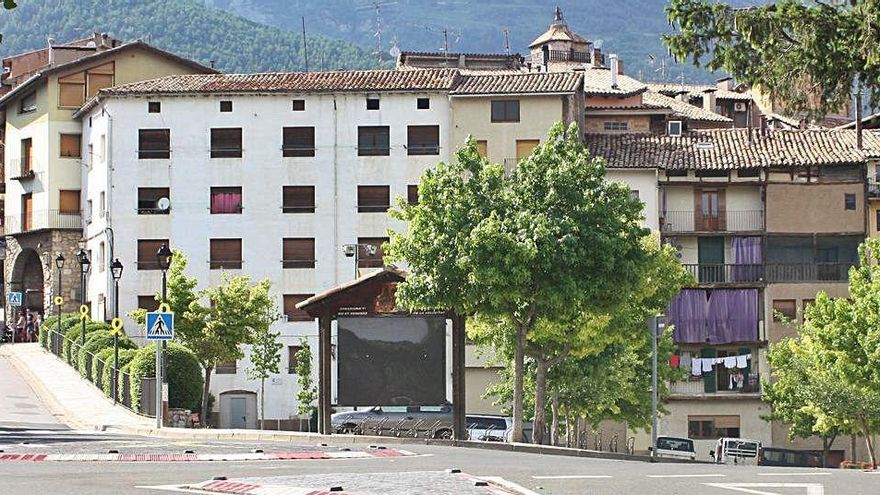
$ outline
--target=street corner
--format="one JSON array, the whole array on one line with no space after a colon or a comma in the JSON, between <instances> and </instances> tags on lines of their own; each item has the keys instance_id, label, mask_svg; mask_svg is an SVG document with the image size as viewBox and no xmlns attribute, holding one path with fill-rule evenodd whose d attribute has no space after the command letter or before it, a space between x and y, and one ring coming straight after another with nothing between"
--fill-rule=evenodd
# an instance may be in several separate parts
<instances>
[{"instance_id":1,"label":"street corner","mask_svg":"<svg viewBox=\"0 0 880 495\"><path fill-rule=\"evenodd\" d=\"M325 494L358 495L384 495L392 493L398 495L412 495L430 493L437 495L532 495L535 493L500 478L474 476L456 469L443 471L434 471L374 473L263 477L259 478L230 478L220 477L194 485L143 487L158 490L193 490L211 493L228 493L258 495L321 495Z\"/></svg>"}]
</instances>

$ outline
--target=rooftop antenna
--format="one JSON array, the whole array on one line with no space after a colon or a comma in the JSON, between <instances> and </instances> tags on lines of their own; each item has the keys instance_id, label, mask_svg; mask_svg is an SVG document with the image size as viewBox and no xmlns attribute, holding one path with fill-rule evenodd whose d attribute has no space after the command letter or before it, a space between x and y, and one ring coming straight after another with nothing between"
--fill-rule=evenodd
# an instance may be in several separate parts
<instances>
[{"instance_id":1,"label":"rooftop antenna","mask_svg":"<svg viewBox=\"0 0 880 495\"><path fill-rule=\"evenodd\" d=\"M395 1L370 0L367 5L356 6L354 10L372 10L375 14L375 22L374 36L376 39L376 44L374 54L377 58L378 63L381 64L383 61L384 49L383 51L382 36L383 28L381 11L382 7L398 3Z\"/></svg>"},{"instance_id":2,"label":"rooftop antenna","mask_svg":"<svg viewBox=\"0 0 880 495\"><path fill-rule=\"evenodd\" d=\"M305 72L309 72L308 65L308 58L307 45L306 30L304 16L302 16L302 42L303 48L304 68Z\"/></svg>"},{"instance_id":3,"label":"rooftop antenna","mask_svg":"<svg viewBox=\"0 0 880 495\"><path fill-rule=\"evenodd\" d=\"M503 31L505 43L505 50L507 55L510 56L511 52L509 40L509 29L504 27Z\"/></svg>"}]
</instances>

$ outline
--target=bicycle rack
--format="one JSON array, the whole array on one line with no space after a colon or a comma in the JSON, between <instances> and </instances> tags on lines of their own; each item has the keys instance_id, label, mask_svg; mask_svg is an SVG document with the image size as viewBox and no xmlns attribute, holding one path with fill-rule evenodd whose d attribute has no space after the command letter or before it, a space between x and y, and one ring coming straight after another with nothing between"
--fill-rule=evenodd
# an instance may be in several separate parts
<instances>
[{"instance_id":1,"label":"bicycle rack","mask_svg":"<svg viewBox=\"0 0 880 495\"><path fill-rule=\"evenodd\" d=\"M407 432L407 436L413 436L411 437L416 438L418 437L419 427L423 425L426 421L422 419L417 421L410 427L410 428Z\"/></svg>"},{"instance_id":2,"label":"bicycle rack","mask_svg":"<svg viewBox=\"0 0 880 495\"><path fill-rule=\"evenodd\" d=\"M376 425L371 428L374 432L376 436L382 436L382 432L384 428L383 428L386 422L387 423L389 418L387 417L382 417L376 424Z\"/></svg>"},{"instance_id":3,"label":"bicycle rack","mask_svg":"<svg viewBox=\"0 0 880 495\"><path fill-rule=\"evenodd\" d=\"M626 453L633 455L634 453L634 449L635 437L628 437L626 441Z\"/></svg>"},{"instance_id":4,"label":"bicycle rack","mask_svg":"<svg viewBox=\"0 0 880 495\"><path fill-rule=\"evenodd\" d=\"M595 433L594 446L594 450L599 451L603 450L602 449L602 433L601 431L599 432L593 432Z\"/></svg>"},{"instance_id":5,"label":"bicycle rack","mask_svg":"<svg viewBox=\"0 0 880 495\"><path fill-rule=\"evenodd\" d=\"M468 439L470 440L474 440L473 435L474 430L476 430L476 423L471 423L466 426L466 429L468 433Z\"/></svg>"},{"instance_id":6,"label":"bicycle rack","mask_svg":"<svg viewBox=\"0 0 880 495\"><path fill-rule=\"evenodd\" d=\"M588 433L586 429L581 429L578 438L578 448L585 450L587 450L589 445L588 438Z\"/></svg>"},{"instance_id":7,"label":"bicycle rack","mask_svg":"<svg viewBox=\"0 0 880 495\"><path fill-rule=\"evenodd\" d=\"M428 438L434 438L437 430L440 426L442 424L440 420L436 420L432 426L426 431L426 435L428 435Z\"/></svg>"},{"instance_id":8,"label":"bicycle rack","mask_svg":"<svg viewBox=\"0 0 880 495\"><path fill-rule=\"evenodd\" d=\"M403 432L403 424L407 421L404 417L404 419L400 419L390 430L390 432L393 436L400 437L402 432Z\"/></svg>"},{"instance_id":9,"label":"bicycle rack","mask_svg":"<svg viewBox=\"0 0 880 495\"><path fill-rule=\"evenodd\" d=\"M608 447L609 451L612 452L617 453L618 451L618 435L615 434L610 441Z\"/></svg>"}]
</instances>

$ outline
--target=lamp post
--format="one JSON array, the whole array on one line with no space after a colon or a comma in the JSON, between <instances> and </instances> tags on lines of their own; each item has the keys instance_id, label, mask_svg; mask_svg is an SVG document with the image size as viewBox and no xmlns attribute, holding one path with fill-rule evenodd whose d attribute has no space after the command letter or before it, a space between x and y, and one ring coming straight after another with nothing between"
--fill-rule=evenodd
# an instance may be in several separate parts
<instances>
[{"instance_id":1,"label":"lamp post","mask_svg":"<svg viewBox=\"0 0 880 495\"><path fill-rule=\"evenodd\" d=\"M111 265L111 272L114 282L114 320L118 318L119 314L119 306L118 302L119 292L119 283L123 270L123 264L116 258ZM114 362L112 372L112 380L111 385L114 404L117 402L118 378L118 345L119 331L113 331L114 341Z\"/></svg>"},{"instance_id":2,"label":"lamp post","mask_svg":"<svg viewBox=\"0 0 880 495\"><path fill-rule=\"evenodd\" d=\"M88 257L88 253L83 249L81 248L77 255L81 270L80 272L81 276L81 293L80 291L81 299L81 305L85 305L86 299L85 291L86 281L86 276L89 271L91 262ZM83 316L81 319L81 336L80 343L81 347L85 345L86 324L86 320Z\"/></svg>"},{"instance_id":3,"label":"lamp post","mask_svg":"<svg viewBox=\"0 0 880 495\"><path fill-rule=\"evenodd\" d=\"M652 417L651 430L652 434L651 455L651 461L655 463L657 445L658 429L658 339L665 326L665 316L653 316L648 318L647 322L652 335Z\"/></svg>"},{"instance_id":4,"label":"lamp post","mask_svg":"<svg viewBox=\"0 0 880 495\"><path fill-rule=\"evenodd\" d=\"M357 243L353 244L343 244L343 251L346 257L354 257L354 272L355 278L358 278L360 253L362 247L368 256L373 256L376 254L377 250L376 246L371 244Z\"/></svg>"},{"instance_id":5,"label":"lamp post","mask_svg":"<svg viewBox=\"0 0 880 495\"><path fill-rule=\"evenodd\" d=\"M161 295L161 304L167 304L167 271L170 266L172 256L172 252L165 242L163 243L156 254L158 265L161 271L162 276ZM161 372L161 376L157 378L157 405L162 404L162 391L163 383L167 376L166 359L167 341L162 340L160 363ZM164 406L156 410L162 410L162 416L164 416ZM158 412L156 417L159 418Z\"/></svg>"},{"instance_id":6,"label":"lamp post","mask_svg":"<svg viewBox=\"0 0 880 495\"><path fill-rule=\"evenodd\" d=\"M56 299L57 332L54 339L51 341L55 343L56 351L56 355L60 352L57 348L58 344L58 338L61 334L61 322L60 318L61 314L61 304L57 304L61 296L62 288L62 269L66 260L60 252L57 256L55 259L55 264L57 268L58 280L58 287Z\"/></svg>"}]
</instances>

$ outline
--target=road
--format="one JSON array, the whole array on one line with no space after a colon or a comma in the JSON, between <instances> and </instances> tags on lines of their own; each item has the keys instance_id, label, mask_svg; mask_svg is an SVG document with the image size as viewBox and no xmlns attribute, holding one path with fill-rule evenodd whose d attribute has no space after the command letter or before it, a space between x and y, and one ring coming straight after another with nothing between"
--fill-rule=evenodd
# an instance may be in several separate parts
<instances>
[{"instance_id":1,"label":"road","mask_svg":"<svg viewBox=\"0 0 880 495\"><path fill-rule=\"evenodd\" d=\"M384 481L389 488L382 493L406 494L424 493L405 481L403 474L440 471L456 467L471 475L499 477L541 494L575 495L590 494L626 495L662 494L734 495L739 493L792 495L797 494L817 495L822 494L873 495L880 493L880 474L855 471L677 464L662 464L555 456L424 445L408 445L400 447L418 455L402 457L376 457L355 459L224 462L167 462L144 463L122 462L0 462L0 493L7 495L89 494L160 494L164 492L144 487L197 483L219 476L269 484L295 484L322 474L322 480L333 480L344 486L353 483L352 473L371 474L360 478ZM124 453L182 453L187 450L203 453L249 452L256 448L271 452L360 449L364 447L341 443L325 446L223 441L182 441L71 430L57 420L5 359L0 355L0 447L7 453L104 453L112 449ZM439 484L428 492L437 495L454 494Z\"/></svg>"}]
</instances>

